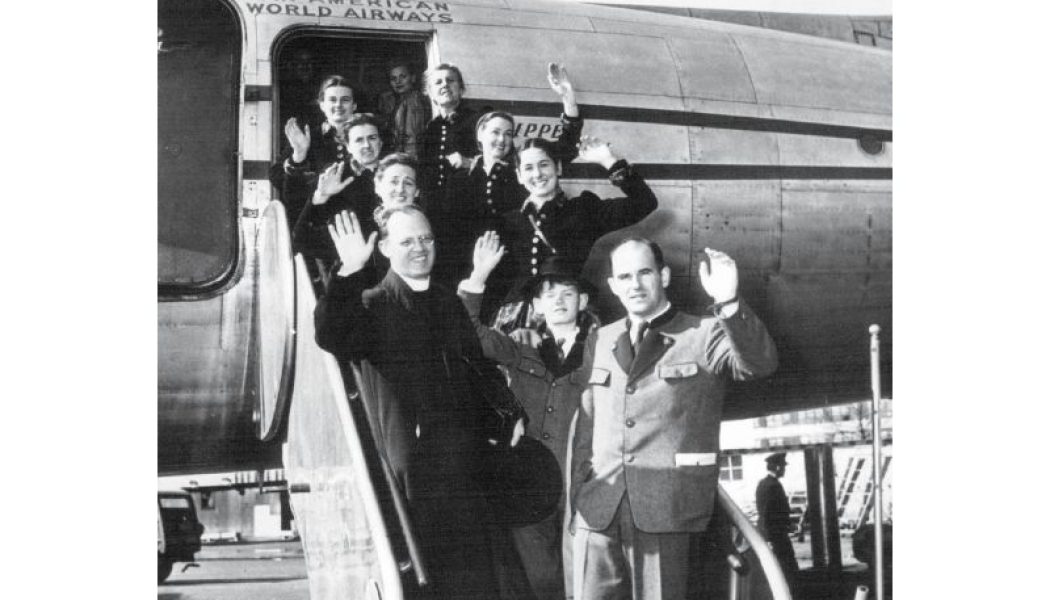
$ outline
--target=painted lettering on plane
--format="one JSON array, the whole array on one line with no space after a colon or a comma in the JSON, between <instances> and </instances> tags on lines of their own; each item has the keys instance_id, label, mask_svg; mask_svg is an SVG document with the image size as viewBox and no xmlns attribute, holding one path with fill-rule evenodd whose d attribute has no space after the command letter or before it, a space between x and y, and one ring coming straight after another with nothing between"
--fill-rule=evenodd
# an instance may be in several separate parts
<instances>
[{"instance_id":1,"label":"painted lettering on plane","mask_svg":"<svg viewBox=\"0 0 1050 600\"><path fill-rule=\"evenodd\" d=\"M551 140L556 140L561 134L563 128L561 124L557 124L534 122L518 122L515 127L514 138L523 138L544 137Z\"/></svg>"},{"instance_id":2,"label":"painted lettering on plane","mask_svg":"<svg viewBox=\"0 0 1050 600\"><path fill-rule=\"evenodd\" d=\"M447 3L412 0L299 0L300 5L288 0L278 3L250 2L246 3L250 13L258 15L264 14L312 17L325 17L338 16L349 19L388 21L452 23L453 19ZM341 14L326 6L311 6L315 4L344 5L361 8L347 8Z\"/></svg>"}]
</instances>

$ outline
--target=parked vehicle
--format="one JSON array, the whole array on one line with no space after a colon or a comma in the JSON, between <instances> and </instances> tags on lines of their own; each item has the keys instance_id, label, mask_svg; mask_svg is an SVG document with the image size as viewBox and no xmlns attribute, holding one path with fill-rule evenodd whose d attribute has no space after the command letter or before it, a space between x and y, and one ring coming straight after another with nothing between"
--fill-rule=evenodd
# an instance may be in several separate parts
<instances>
[{"instance_id":1,"label":"parked vehicle","mask_svg":"<svg viewBox=\"0 0 1050 600\"><path fill-rule=\"evenodd\" d=\"M803 526L808 526L808 524L804 524L804 518L808 503L807 496L805 491L797 491L791 493L788 498L789 504L790 516L792 528L791 532L797 534L801 532Z\"/></svg>"},{"instance_id":2,"label":"parked vehicle","mask_svg":"<svg viewBox=\"0 0 1050 600\"><path fill-rule=\"evenodd\" d=\"M198 519L192 498L189 493L180 491L160 491L158 495L158 584L163 582L170 574L175 562L193 562L195 553L201 549L201 538L204 528Z\"/></svg>"}]
</instances>

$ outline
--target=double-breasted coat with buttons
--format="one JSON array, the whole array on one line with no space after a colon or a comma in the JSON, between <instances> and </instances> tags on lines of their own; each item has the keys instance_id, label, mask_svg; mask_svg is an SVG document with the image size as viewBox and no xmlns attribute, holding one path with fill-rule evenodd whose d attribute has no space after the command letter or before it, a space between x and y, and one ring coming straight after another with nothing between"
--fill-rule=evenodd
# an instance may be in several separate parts
<instances>
[{"instance_id":1,"label":"double-breasted coat with buttons","mask_svg":"<svg viewBox=\"0 0 1050 600\"><path fill-rule=\"evenodd\" d=\"M475 157L469 169L455 171L449 180L441 209L445 214L443 218L451 225L438 240L442 247L443 264L439 268L439 279L450 285L455 285L470 273L474 244L478 236L490 229L504 236L504 214L520 209L529 193L518 181L514 163L515 157L511 155L504 161L496 162L487 173L481 156ZM569 117L562 114L559 135L554 142L552 158L564 165L578 157L580 139L584 122L582 117ZM500 263L489 278L483 317L487 318L506 296L514 280L513 263L508 260Z\"/></svg>"},{"instance_id":2,"label":"double-breasted coat with buttons","mask_svg":"<svg viewBox=\"0 0 1050 600\"><path fill-rule=\"evenodd\" d=\"M474 157L478 152L475 129L479 115L471 108L462 105L447 117L436 115L428 122L423 132L419 158L421 173L422 186L431 198L442 198L444 190L455 170L445 157L450 154L457 152L467 159Z\"/></svg>"},{"instance_id":3,"label":"double-breasted coat with buttons","mask_svg":"<svg viewBox=\"0 0 1050 600\"><path fill-rule=\"evenodd\" d=\"M475 130L479 114L468 106L460 105L457 110L447 117L436 114L427 124L423 132L419 156L420 171L419 176L420 187L427 200L426 209L437 243L439 257L431 277L443 284L453 288L461 275L466 237L472 246L475 236L473 223L465 222L457 209L457 198L453 197L452 179L456 173L466 171L455 169L445 157L453 153L458 153L468 160L479 154Z\"/></svg>"},{"instance_id":4,"label":"double-breasted coat with buttons","mask_svg":"<svg viewBox=\"0 0 1050 600\"><path fill-rule=\"evenodd\" d=\"M503 242L508 251L501 262L508 263L503 273L514 281L509 287L512 291L518 289L521 282L536 274L539 266L550 256L559 255L575 272L580 272L595 242L605 234L638 223L657 208L658 202L656 195L642 177L624 160L620 160L608 170L609 180L623 191L624 197L602 199L592 192L585 191L575 198L569 198L560 190L555 198L548 201L538 210L532 203L506 211L502 215ZM507 300L521 300L515 296Z\"/></svg>"},{"instance_id":5,"label":"double-breasted coat with buttons","mask_svg":"<svg viewBox=\"0 0 1050 600\"><path fill-rule=\"evenodd\" d=\"M744 380L766 376L776 369L777 357L774 343L760 320L742 300L736 313L729 317L699 317L679 311L661 325L654 325L644 337L632 361L625 318L599 329L584 357L588 383L583 395L574 443L571 500L577 516L576 526L600 532L609 526L625 493L637 528L648 533L703 532L712 512L718 480L719 431L727 379Z\"/></svg>"},{"instance_id":6,"label":"double-breasted coat with buttons","mask_svg":"<svg viewBox=\"0 0 1050 600\"><path fill-rule=\"evenodd\" d=\"M494 164L489 172L485 171L484 162L480 156L476 157L468 169L455 172L449 181L451 198L457 212L473 220L480 220L485 228L498 230L502 225L500 216L507 211L522 208L522 203L528 196L527 190L518 182L514 164L514 155L508 155L505 161ZM563 164L571 162L578 156L580 139L584 122L583 117L569 117L562 114L560 120L560 131L554 142L552 159Z\"/></svg>"}]
</instances>

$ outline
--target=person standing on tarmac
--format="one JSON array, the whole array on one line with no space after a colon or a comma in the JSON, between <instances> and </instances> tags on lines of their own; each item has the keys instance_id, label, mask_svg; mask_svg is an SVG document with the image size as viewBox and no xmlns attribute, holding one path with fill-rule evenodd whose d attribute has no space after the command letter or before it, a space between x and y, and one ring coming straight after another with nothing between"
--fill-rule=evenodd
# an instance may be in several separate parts
<instances>
[{"instance_id":1,"label":"person standing on tarmac","mask_svg":"<svg viewBox=\"0 0 1050 600\"><path fill-rule=\"evenodd\" d=\"M798 567L792 544L789 537L791 529L789 502L783 487L779 480L785 474L787 462L785 453L779 452L766 456L768 475L760 481L756 489L756 503L759 519L758 526L776 557L790 585L794 580Z\"/></svg>"},{"instance_id":2,"label":"person standing on tarmac","mask_svg":"<svg viewBox=\"0 0 1050 600\"><path fill-rule=\"evenodd\" d=\"M778 364L774 343L759 318L738 295L738 274L735 262L726 254L707 247L698 271L702 288L714 301L707 318L678 311L667 298L665 289L671 282L671 272L657 243L641 238L628 238L611 250L609 286L627 311L627 317L599 329L588 341L582 369L588 383L582 395L573 448L571 501L574 512L574 599L686 600L689 594L694 543L708 527L714 508L718 484L719 429L727 380L752 380L772 373Z\"/></svg>"}]
</instances>

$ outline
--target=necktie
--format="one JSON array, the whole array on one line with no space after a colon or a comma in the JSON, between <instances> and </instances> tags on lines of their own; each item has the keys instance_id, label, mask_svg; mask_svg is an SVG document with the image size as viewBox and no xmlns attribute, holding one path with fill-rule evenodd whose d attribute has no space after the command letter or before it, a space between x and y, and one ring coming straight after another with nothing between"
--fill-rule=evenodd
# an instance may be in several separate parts
<instances>
[{"instance_id":1,"label":"necktie","mask_svg":"<svg viewBox=\"0 0 1050 600\"><path fill-rule=\"evenodd\" d=\"M556 349L557 347L557 353L559 360L564 361L565 357L564 346L565 341L563 338L555 339Z\"/></svg>"},{"instance_id":2,"label":"necktie","mask_svg":"<svg viewBox=\"0 0 1050 600\"><path fill-rule=\"evenodd\" d=\"M649 327L649 323L647 321L643 321L637 325L637 333L632 342L632 359L636 356L641 343Z\"/></svg>"},{"instance_id":3,"label":"necktie","mask_svg":"<svg viewBox=\"0 0 1050 600\"><path fill-rule=\"evenodd\" d=\"M642 346L642 339L646 336L646 332L649 331L649 324L648 320L643 320L643 322L638 325L638 335L634 339L634 352L638 352L638 346Z\"/></svg>"}]
</instances>

